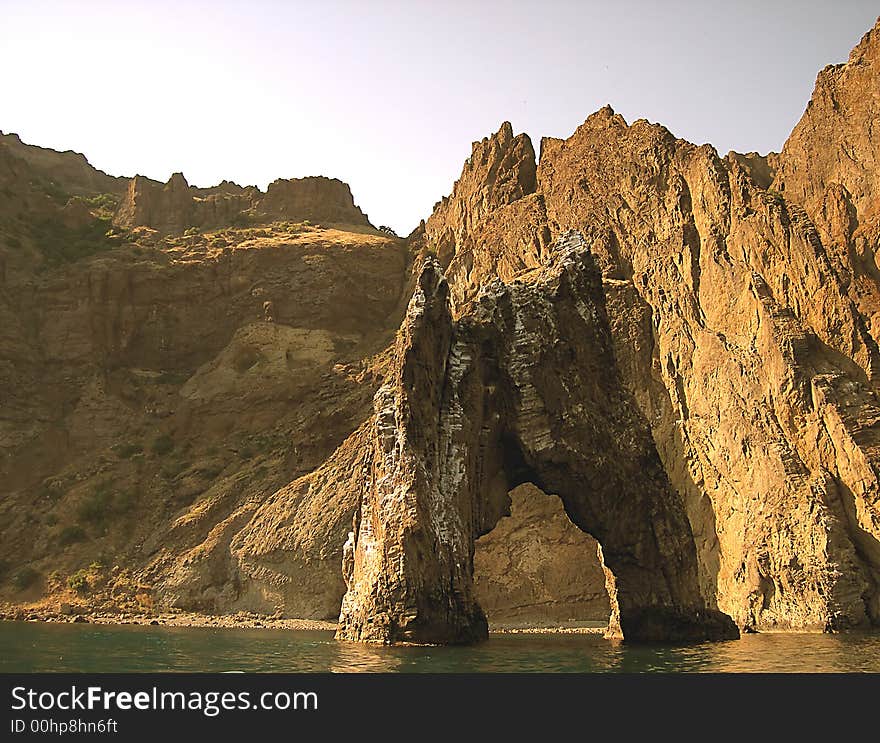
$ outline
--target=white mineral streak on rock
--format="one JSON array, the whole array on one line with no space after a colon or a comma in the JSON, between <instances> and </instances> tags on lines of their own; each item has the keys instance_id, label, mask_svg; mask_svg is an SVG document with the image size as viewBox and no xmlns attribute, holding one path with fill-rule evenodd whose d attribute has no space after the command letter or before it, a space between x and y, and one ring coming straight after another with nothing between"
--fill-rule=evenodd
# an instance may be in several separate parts
<instances>
[{"instance_id":1,"label":"white mineral streak on rock","mask_svg":"<svg viewBox=\"0 0 880 743\"><path fill-rule=\"evenodd\" d=\"M460 384L472 360L472 356L465 343L455 342L450 351L446 369L447 377L445 388L451 392L441 413L439 443L444 450L439 458L440 468L436 493L431 503L431 515L432 525L439 542L450 550L455 560L460 560L462 551L466 549L463 540L466 530L470 531L470 525L465 526L462 522L457 503L470 497L470 493L462 492L462 487L467 485L465 481L467 463L466 450L467 442L462 440L465 413L457 394Z\"/></svg>"}]
</instances>

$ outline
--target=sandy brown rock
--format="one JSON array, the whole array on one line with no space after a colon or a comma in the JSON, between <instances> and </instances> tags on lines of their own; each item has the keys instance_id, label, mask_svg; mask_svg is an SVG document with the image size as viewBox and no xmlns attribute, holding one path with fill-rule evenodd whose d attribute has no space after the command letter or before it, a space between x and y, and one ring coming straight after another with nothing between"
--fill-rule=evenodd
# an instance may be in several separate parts
<instances>
[{"instance_id":1,"label":"sandy brown rock","mask_svg":"<svg viewBox=\"0 0 880 743\"><path fill-rule=\"evenodd\" d=\"M521 269L537 267L549 246L550 234L546 227L546 217L540 197L529 197L535 190L535 153L530 139L526 134L513 135L511 124L506 121L495 134L472 144L472 151L451 194L440 201L425 224L423 240L428 250L436 254L449 280L457 303L468 297L463 287L477 287L474 276L498 276L506 281Z\"/></svg>"},{"instance_id":2,"label":"sandy brown rock","mask_svg":"<svg viewBox=\"0 0 880 743\"><path fill-rule=\"evenodd\" d=\"M628 381L649 420L670 477L684 497L701 550L704 590L742 624L812 627L864 624L875 611L871 552L863 549L862 529L845 516L847 490L865 490L865 472L854 479L832 450L850 446L822 433L827 408L815 404L815 385L826 376L857 388L876 365L876 349L855 304L841 293L833 264L806 214L758 189L739 168L725 168L712 151L677 141L661 128L638 121L631 127L608 111L590 118L563 147L546 152L538 173L551 221L594 230L595 246L606 279L618 358L632 375ZM874 395L864 387L853 431L874 426ZM614 180L615 172L643 174L632 182ZM633 315L642 315L641 334L633 333Z\"/></svg>"},{"instance_id":3,"label":"sandy brown rock","mask_svg":"<svg viewBox=\"0 0 880 743\"><path fill-rule=\"evenodd\" d=\"M712 149L683 143L661 127L642 121L630 125L608 108L592 116L567 140L543 140L536 192L521 201L541 200L548 230L582 229L600 266L617 361L626 384L649 423L666 471L686 506L697 543L703 595L746 626L831 627L861 625L877 618L876 476L871 461L876 422L874 395L865 382L876 367L878 351L857 304L842 292L836 264L804 210L761 188L740 157L721 161ZM487 238L469 273L452 273L454 296L470 297L499 270L493 241ZM497 209L495 214L509 213L517 203ZM854 456L859 474L849 468Z\"/></svg>"},{"instance_id":4,"label":"sandy brown rock","mask_svg":"<svg viewBox=\"0 0 880 743\"><path fill-rule=\"evenodd\" d=\"M873 29L867 32L844 64L829 65L819 72L812 97L803 116L790 135L780 155L774 185L787 199L802 204L812 216L820 214L828 187L841 186L860 220L874 218L880 213L880 206L876 173L880 162L877 140L876 122L880 111L880 92L877 85L880 72L880 19Z\"/></svg>"},{"instance_id":5,"label":"sandy brown rock","mask_svg":"<svg viewBox=\"0 0 880 743\"><path fill-rule=\"evenodd\" d=\"M880 163L880 138L876 123L880 113L880 26L880 20L852 51L846 64L828 65L818 74L813 95L801 119L792 132L778 158L778 169L771 187L788 201L803 206L815 226L837 274L837 283L858 307L873 341L880 342L880 274L876 257L880 231L880 196L877 174ZM873 365L867 372L876 386L877 368Z\"/></svg>"},{"instance_id":6,"label":"sandy brown rock","mask_svg":"<svg viewBox=\"0 0 880 743\"><path fill-rule=\"evenodd\" d=\"M452 327L447 286L435 261L429 261L420 273L417 286L396 340L391 378L377 391L362 446L366 456L355 474L344 468L334 473L335 481L358 477L357 516L343 550L343 568L347 591L343 598L338 635L346 639L373 642L467 643L487 637L487 621L471 593L475 503L466 488L457 488L463 477L443 470L443 458L455 444L444 440L439 421L452 338ZM463 432L461 444L467 447L470 430ZM455 469L468 467L469 461L454 462Z\"/></svg>"},{"instance_id":7,"label":"sandy brown rock","mask_svg":"<svg viewBox=\"0 0 880 743\"><path fill-rule=\"evenodd\" d=\"M256 189L226 189L219 186L215 189L203 190L191 188L182 173L174 173L166 184L161 185L139 175L131 180L114 216L114 224L124 228L148 227L163 233L179 234L191 228L215 228L232 225L238 220L246 220L243 214L253 207L259 193Z\"/></svg>"},{"instance_id":8,"label":"sandy brown rock","mask_svg":"<svg viewBox=\"0 0 880 743\"><path fill-rule=\"evenodd\" d=\"M336 179L313 177L288 180L278 179L270 184L265 195L254 187L243 188L225 181L214 188L202 189L190 187L181 173L175 173L164 186L138 175L131 180L114 216L114 223L123 228L149 227L164 234L180 234L191 228L208 229L285 220L326 224L370 226L367 218L355 204L348 185Z\"/></svg>"},{"instance_id":9,"label":"sandy brown rock","mask_svg":"<svg viewBox=\"0 0 880 743\"><path fill-rule=\"evenodd\" d=\"M344 183L321 178L274 182L266 194L228 182L199 190L177 175L164 185L139 178L129 184L108 237L103 221L120 186L76 156L0 142L0 304L0 555L3 596L23 605L63 593L67 576L87 569L95 611L196 610L332 617L343 601L340 637L377 641L459 642L485 637L484 608L591 606L605 586L612 627L629 639L691 639L734 635L726 614L747 629L842 629L880 623L880 288L877 174L878 31L875 26L844 63L821 71L808 109L780 154L719 154L678 139L661 126L599 110L566 139L543 138L538 163L530 140L507 125L475 145L454 188L404 245L370 227ZM508 491L526 481L561 497L570 526L558 511L528 519ZM548 564L545 550L589 544L589 532L603 548L576 565ZM474 579L474 544L508 534Z\"/></svg>"},{"instance_id":10,"label":"sandy brown rock","mask_svg":"<svg viewBox=\"0 0 880 743\"><path fill-rule=\"evenodd\" d=\"M510 515L502 517L490 532L476 540L474 562L474 589L477 600L485 612L491 628L499 626L563 626L570 623L588 621L606 623L611 613L603 569L597 555L597 542L588 534L576 527L566 514L558 496L548 495L531 485L522 485L510 492Z\"/></svg>"},{"instance_id":11,"label":"sandy brown rock","mask_svg":"<svg viewBox=\"0 0 880 743\"><path fill-rule=\"evenodd\" d=\"M305 530L302 573L312 581L296 579L285 589L253 587L247 567L268 550L265 540L250 540L241 550L233 539L248 526L250 516L288 508L282 494L270 502L270 496L292 480L314 471L368 414L370 401L381 377L381 361L374 360L392 335L407 260L401 241L383 235L272 225L164 241L146 232L139 243L37 275L27 273L7 286L0 307L14 322L4 323L1 375L11 381L0 419L3 531L1 559L9 566L3 588L8 596L24 601L53 588L53 573L66 577L98 560L132 570L136 578L115 597L101 598L110 589L94 588L88 600L109 610L137 597L145 605L215 612L258 609L270 614L336 619L342 590L339 554L352 516L348 515L337 545L325 502L314 506L311 521L297 520ZM24 564L41 576L26 592L17 591L12 580ZM283 571L296 574L296 558L287 555ZM273 322L265 321L265 302L273 305Z\"/></svg>"},{"instance_id":12,"label":"sandy brown rock","mask_svg":"<svg viewBox=\"0 0 880 743\"><path fill-rule=\"evenodd\" d=\"M329 224L370 225L368 219L354 203L349 186L340 180L323 177L308 177L295 179L279 179L269 184L265 195L256 206L257 213L271 219L287 219L297 221L309 220L316 223Z\"/></svg>"},{"instance_id":13,"label":"sandy brown rock","mask_svg":"<svg viewBox=\"0 0 880 743\"><path fill-rule=\"evenodd\" d=\"M23 143L17 134L0 132L0 144L6 147L14 156L27 164L30 171L45 180L53 183L69 196L79 195L90 196L97 194L121 194L125 189L128 179L109 175L91 166L84 155L71 151L60 152L50 149Z\"/></svg>"}]
</instances>

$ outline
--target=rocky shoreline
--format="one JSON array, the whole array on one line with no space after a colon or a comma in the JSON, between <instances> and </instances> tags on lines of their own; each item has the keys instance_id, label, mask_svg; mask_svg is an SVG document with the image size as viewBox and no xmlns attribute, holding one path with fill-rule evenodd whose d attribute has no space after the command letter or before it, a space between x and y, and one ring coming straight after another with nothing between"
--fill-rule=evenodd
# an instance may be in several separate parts
<instances>
[{"instance_id":1,"label":"rocky shoreline","mask_svg":"<svg viewBox=\"0 0 880 743\"><path fill-rule=\"evenodd\" d=\"M150 613L90 611L82 607L62 604L58 609L40 607L0 606L0 622L12 621L52 623L84 623L100 625L121 625L162 626L188 628L261 629L335 632L338 627L337 621L325 620L287 618L271 615L262 615L252 612L241 612L225 615L210 615L181 611ZM494 622L489 621L489 635L604 635L607 629L606 625L589 622L572 622L555 624ZM818 629L764 628L759 634L822 634L824 630Z\"/></svg>"},{"instance_id":2,"label":"rocky shoreline","mask_svg":"<svg viewBox=\"0 0 880 743\"><path fill-rule=\"evenodd\" d=\"M187 612L129 613L90 612L62 605L58 610L36 609L17 607L5 607L0 610L0 621L24 621L54 623L87 623L103 625L144 625L182 627L260 628L273 629L335 631L336 623L332 621L307 619L294 619L261 615L249 612L241 612L229 615L206 615Z\"/></svg>"},{"instance_id":3,"label":"rocky shoreline","mask_svg":"<svg viewBox=\"0 0 880 743\"><path fill-rule=\"evenodd\" d=\"M579 625L571 626L552 626L548 627L542 626L526 627L494 626L490 624L489 629L489 634L507 635L510 634L589 634L604 635L607 628L606 626L583 626Z\"/></svg>"},{"instance_id":4,"label":"rocky shoreline","mask_svg":"<svg viewBox=\"0 0 880 743\"><path fill-rule=\"evenodd\" d=\"M0 621L20 621L54 623L86 623L102 625L137 625L178 627L255 628L335 632L338 623L329 620L299 619L262 615L251 612L242 612L226 615L208 615L182 611L151 613L115 612L90 612L86 609L63 604L56 609L7 606L0 607ZM606 627L601 625L574 622L549 626L534 624L490 623L489 634L604 634Z\"/></svg>"}]
</instances>

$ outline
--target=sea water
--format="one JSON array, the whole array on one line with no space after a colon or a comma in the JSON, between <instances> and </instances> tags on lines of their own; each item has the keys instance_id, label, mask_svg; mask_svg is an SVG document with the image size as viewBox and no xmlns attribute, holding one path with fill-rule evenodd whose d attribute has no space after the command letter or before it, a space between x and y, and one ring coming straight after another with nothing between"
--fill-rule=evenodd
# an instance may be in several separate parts
<instances>
[{"instance_id":1,"label":"sea water","mask_svg":"<svg viewBox=\"0 0 880 743\"><path fill-rule=\"evenodd\" d=\"M635 646L605 640L598 634L495 634L485 643L464 647L378 647L335 641L332 632L234 628L197 628L21 622L0 622L0 672L206 672L229 671L268 672L787 672L880 672L880 633L836 634L753 634L736 641L680 646Z\"/></svg>"}]
</instances>

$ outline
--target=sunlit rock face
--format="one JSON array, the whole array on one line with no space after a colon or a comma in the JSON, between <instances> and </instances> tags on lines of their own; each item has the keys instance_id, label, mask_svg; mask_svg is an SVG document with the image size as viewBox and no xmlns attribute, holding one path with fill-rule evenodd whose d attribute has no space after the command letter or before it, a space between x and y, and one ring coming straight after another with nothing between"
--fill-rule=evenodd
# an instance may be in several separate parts
<instances>
[{"instance_id":1,"label":"sunlit rock face","mask_svg":"<svg viewBox=\"0 0 880 743\"><path fill-rule=\"evenodd\" d=\"M877 175L880 164L877 124L880 109L880 25L875 25L852 51L846 64L829 65L818 73L812 98L775 162L776 168L772 188L789 202L803 208L815 226L836 275L837 284L855 304L873 341L880 341L880 294L878 288L877 244L880 239L880 189ZM873 381L880 370L873 359L871 366L862 364Z\"/></svg>"},{"instance_id":2,"label":"sunlit rock face","mask_svg":"<svg viewBox=\"0 0 880 743\"><path fill-rule=\"evenodd\" d=\"M588 623L605 624L611 612L604 574L598 554L596 540L571 522L559 497L542 491L529 482L510 491L510 515L502 517L492 530L477 539L474 560L475 596L487 615L490 628L556 627Z\"/></svg>"},{"instance_id":3,"label":"sunlit rock face","mask_svg":"<svg viewBox=\"0 0 880 743\"><path fill-rule=\"evenodd\" d=\"M292 618L336 619L345 587L340 568L342 548L360 492L321 491L322 465L370 413L372 398L384 375L384 351L398 323L410 266L404 241L367 227L345 184L317 178L315 187L272 196L281 217L265 213L231 227L210 228L234 220L236 199L245 204L256 191L225 183L211 189L192 188L178 175L165 186L139 177L127 185L91 169L83 158L19 144L12 148L0 138L0 353L0 594L0 613L8 604L40 607L47 612L72 602L83 612L131 613L176 610L223 614L245 611ZM100 565L87 595L70 596L66 578L89 565ZM352 221L334 228L299 221L311 213ZM34 582L22 587L9 578L31 570ZM116 218L128 213L132 227L110 224L114 209Z\"/></svg>"}]
</instances>

